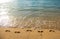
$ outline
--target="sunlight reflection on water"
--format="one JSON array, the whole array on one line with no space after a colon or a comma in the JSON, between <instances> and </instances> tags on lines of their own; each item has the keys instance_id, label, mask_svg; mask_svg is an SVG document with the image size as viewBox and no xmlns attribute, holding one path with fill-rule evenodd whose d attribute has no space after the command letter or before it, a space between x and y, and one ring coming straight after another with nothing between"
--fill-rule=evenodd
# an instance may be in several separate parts
<instances>
[{"instance_id":1,"label":"sunlight reflection on water","mask_svg":"<svg viewBox=\"0 0 60 39\"><path fill-rule=\"evenodd\" d=\"M0 11L0 25L4 26L8 26L9 22L10 22L10 18L8 14L8 9L7 8L3 9L5 8L1 8Z\"/></svg>"},{"instance_id":2,"label":"sunlight reflection on water","mask_svg":"<svg viewBox=\"0 0 60 39\"><path fill-rule=\"evenodd\" d=\"M9 2L9 3L6 3L6 1L8 2L7 0L3 2L1 1L0 3L2 3L2 4L0 4L2 6L0 6L0 25L1 27L19 27L22 28L22 27L37 27L38 28L38 27L41 28L42 27L48 28L48 25L49 27L53 27L53 28L59 25L60 22L58 22L59 21L59 15L60 15L60 12L59 9L54 8L56 9L48 8L48 9L44 8L44 7L40 8L41 10L40 10L38 8L35 10L36 9L31 7L29 9L26 9L26 7L23 6L24 8L23 10L21 10L22 8L20 7L20 5L18 7L17 5L16 2L13 3L12 1L11 3ZM46 5L45 7L47 7ZM58 16L56 17L56 16ZM52 21L50 22L50 21ZM30 1L31 2L31 1ZM35 1L36 2L36 1ZM15 3L15 4L14 4ZM46 3L47 4L47 3ZM37 6L37 5L36 5ZM19 8L20 7L20 8ZM19 9L18 8L19 8ZM21 8L21 9L20 9ZM57 11L56 10L57 10ZM58 19L58 20L57 19ZM53 22L54 21L54 22ZM55 25L56 25L56 26Z\"/></svg>"},{"instance_id":3,"label":"sunlight reflection on water","mask_svg":"<svg viewBox=\"0 0 60 39\"><path fill-rule=\"evenodd\" d=\"M3 1L5 0L0 0L0 25L1 27L5 27L12 26L12 25L11 21L13 20L11 20L9 14L8 16L9 9L6 3L12 2L14 0L7 0Z\"/></svg>"}]
</instances>

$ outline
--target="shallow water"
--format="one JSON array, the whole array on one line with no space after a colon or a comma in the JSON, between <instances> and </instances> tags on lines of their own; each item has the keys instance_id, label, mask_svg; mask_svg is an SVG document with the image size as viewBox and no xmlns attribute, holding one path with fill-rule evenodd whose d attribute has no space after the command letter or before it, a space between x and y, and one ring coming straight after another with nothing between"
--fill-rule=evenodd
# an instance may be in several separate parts
<instances>
[{"instance_id":1,"label":"shallow water","mask_svg":"<svg viewBox=\"0 0 60 39\"><path fill-rule=\"evenodd\" d=\"M33 28L31 27L36 28L54 28L54 29L58 28L59 30L59 24L60 26L59 22L60 23L59 19L60 21L60 0L13 0L9 1L5 0L7 1L1 1L0 4L0 26L3 27L15 27L26 28L24 27L29 28Z\"/></svg>"}]
</instances>

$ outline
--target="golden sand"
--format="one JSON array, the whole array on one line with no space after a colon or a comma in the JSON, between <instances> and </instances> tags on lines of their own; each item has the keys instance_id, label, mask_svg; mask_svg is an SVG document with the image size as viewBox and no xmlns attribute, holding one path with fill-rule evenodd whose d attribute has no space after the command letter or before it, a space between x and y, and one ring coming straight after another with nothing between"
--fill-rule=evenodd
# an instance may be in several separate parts
<instances>
[{"instance_id":1,"label":"golden sand","mask_svg":"<svg viewBox=\"0 0 60 39\"><path fill-rule=\"evenodd\" d=\"M0 28L0 39L60 39L60 31L58 30L45 29L40 29L42 30L36 29L37 30L31 29L29 29L25 28L27 29L15 28Z\"/></svg>"}]
</instances>

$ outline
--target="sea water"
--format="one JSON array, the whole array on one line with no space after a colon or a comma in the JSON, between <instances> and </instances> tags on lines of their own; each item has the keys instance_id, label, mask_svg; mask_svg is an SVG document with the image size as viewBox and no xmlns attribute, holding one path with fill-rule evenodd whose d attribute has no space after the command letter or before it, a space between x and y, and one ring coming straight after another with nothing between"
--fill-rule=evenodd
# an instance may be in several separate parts
<instances>
[{"instance_id":1,"label":"sea water","mask_svg":"<svg viewBox=\"0 0 60 39\"><path fill-rule=\"evenodd\" d=\"M8 0L4 1L0 1L0 26L3 27L21 27L19 28L24 27L33 28L31 27L36 28L57 28L58 27L59 29L59 25L60 21L59 22L60 14L60 0Z\"/></svg>"}]
</instances>

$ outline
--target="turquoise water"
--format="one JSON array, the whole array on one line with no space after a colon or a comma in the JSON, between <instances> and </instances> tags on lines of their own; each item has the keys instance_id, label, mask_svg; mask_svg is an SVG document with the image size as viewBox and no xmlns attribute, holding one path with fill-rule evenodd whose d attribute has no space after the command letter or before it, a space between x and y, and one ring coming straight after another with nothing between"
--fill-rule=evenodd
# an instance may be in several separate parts
<instances>
[{"instance_id":1,"label":"turquoise water","mask_svg":"<svg viewBox=\"0 0 60 39\"><path fill-rule=\"evenodd\" d=\"M50 14L51 13L52 16L52 13L55 13L53 15L55 14L55 15L59 15L60 12L60 0L15 0L15 3L13 4L14 6L11 7L15 7L12 9L16 11L10 11L14 13L14 16L16 14L19 15L19 16L22 15L22 16L26 16L26 13L27 15L35 14L36 12L37 14L41 13L44 14L44 13ZM21 14L19 15L19 14ZM18 13L17 12L18 12ZM37 12L38 12L38 13Z\"/></svg>"},{"instance_id":2,"label":"turquoise water","mask_svg":"<svg viewBox=\"0 0 60 39\"><path fill-rule=\"evenodd\" d=\"M18 0L17 3L19 8L26 9L43 9L50 8L54 8L59 9L60 7L60 0Z\"/></svg>"},{"instance_id":3,"label":"turquoise water","mask_svg":"<svg viewBox=\"0 0 60 39\"><path fill-rule=\"evenodd\" d=\"M0 12L2 12L4 10L1 11L1 9L4 9L6 13L7 11L8 13L8 15L16 16L20 17L18 16L26 16L26 13L28 15L36 13L39 14L40 13L44 14L47 13L47 14L54 13L56 16L56 14L59 15L60 13L60 0L14 0L13 2L13 0L10 2L0 3ZM37 13L37 12L38 12L39 13Z\"/></svg>"},{"instance_id":4,"label":"turquoise water","mask_svg":"<svg viewBox=\"0 0 60 39\"><path fill-rule=\"evenodd\" d=\"M60 18L60 0L11 0L11 2L2 1L0 2L0 26L4 27L5 26L5 27L25 26L25 25L23 25L23 23L20 22L22 20L23 21L24 19L27 20L27 19L32 18L32 19L37 17L42 17L43 19L47 19L50 20L51 17L51 20L56 20ZM42 23L44 20L42 20ZM20 25L19 23L21 23ZM34 24L34 21L33 21ZM59 20L57 22L58 22ZM33 17L33 18L32 18ZM30 21L31 21L31 20ZM37 20L36 20L37 21ZM40 21L41 21L41 20ZM19 23L18 22L19 22ZM22 25L21 25L22 24Z\"/></svg>"}]
</instances>

